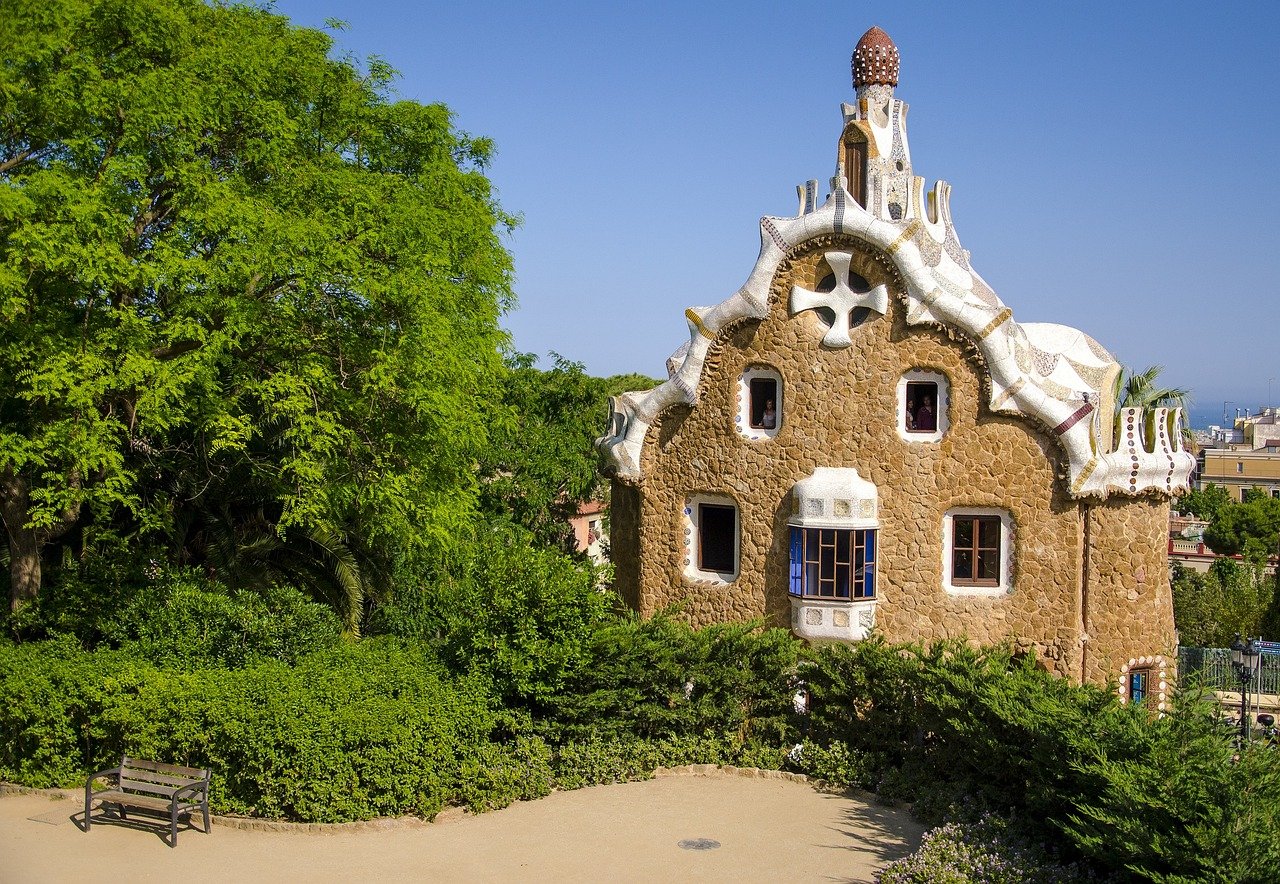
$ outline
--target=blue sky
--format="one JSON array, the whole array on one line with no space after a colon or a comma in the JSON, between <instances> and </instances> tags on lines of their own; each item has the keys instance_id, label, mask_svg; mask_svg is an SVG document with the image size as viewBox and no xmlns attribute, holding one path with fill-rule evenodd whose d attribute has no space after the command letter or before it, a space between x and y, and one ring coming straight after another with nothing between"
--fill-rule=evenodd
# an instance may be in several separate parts
<instances>
[{"instance_id":1,"label":"blue sky","mask_svg":"<svg viewBox=\"0 0 1280 884\"><path fill-rule=\"evenodd\" d=\"M448 104L460 129L494 139L499 150L490 172L503 207L524 219L508 243L516 262L519 308L504 320L518 349L544 355L552 349L602 375L635 371L664 377L664 359L687 337L683 308L717 303L740 287L757 257L759 216L795 214L794 185L833 175L842 101L852 100L848 60L858 37L873 24L885 29L901 49L902 67L897 96L910 104L909 130L915 174L952 183L956 228L976 267L1021 321L1061 322L1088 331L1128 366L1166 365L1165 380L1193 389L1197 424L1230 408L1280 400L1280 304L1275 237L1280 190L1274 167L1280 135L1280 64L1274 42L1280 27L1280 3L1106 3L578 3L280 0L274 7L301 25L320 27L331 17L349 24L335 36L339 50L382 57L403 73L397 89L407 99Z\"/></svg>"}]
</instances>

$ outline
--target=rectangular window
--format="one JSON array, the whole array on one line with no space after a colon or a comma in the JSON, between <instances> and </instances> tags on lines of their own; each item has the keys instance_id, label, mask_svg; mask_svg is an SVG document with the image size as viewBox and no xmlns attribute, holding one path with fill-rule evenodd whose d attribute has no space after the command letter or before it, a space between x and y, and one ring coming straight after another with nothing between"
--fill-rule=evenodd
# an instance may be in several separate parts
<instances>
[{"instance_id":1,"label":"rectangular window","mask_svg":"<svg viewBox=\"0 0 1280 884\"><path fill-rule=\"evenodd\" d=\"M1001 520L996 516L955 515L952 519L952 565L951 584L959 586L999 586L1001 576Z\"/></svg>"},{"instance_id":2,"label":"rectangular window","mask_svg":"<svg viewBox=\"0 0 1280 884\"><path fill-rule=\"evenodd\" d=\"M875 598L875 529L847 529L791 527L791 557L790 588L791 594L809 597L844 600Z\"/></svg>"},{"instance_id":3,"label":"rectangular window","mask_svg":"<svg viewBox=\"0 0 1280 884\"><path fill-rule=\"evenodd\" d=\"M1146 669L1134 669L1129 674L1129 701L1133 703L1140 703L1147 699L1147 680L1151 674Z\"/></svg>"},{"instance_id":4,"label":"rectangular window","mask_svg":"<svg viewBox=\"0 0 1280 884\"><path fill-rule=\"evenodd\" d=\"M938 384L933 382L907 382L905 394L906 399L904 411L907 432L924 433L933 433L937 428Z\"/></svg>"},{"instance_id":5,"label":"rectangular window","mask_svg":"<svg viewBox=\"0 0 1280 884\"><path fill-rule=\"evenodd\" d=\"M777 425L777 381L771 378L753 378L750 382L750 426L759 429L774 429Z\"/></svg>"},{"instance_id":6,"label":"rectangular window","mask_svg":"<svg viewBox=\"0 0 1280 884\"><path fill-rule=\"evenodd\" d=\"M1236 473L1244 473L1244 466L1243 462L1236 462Z\"/></svg>"},{"instance_id":7,"label":"rectangular window","mask_svg":"<svg viewBox=\"0 0 1280 884\"><path fill-rule=\"evenodd\" d=\"M854 134L844 141L844 170L847 182L847 188L850 194L859 205L866 207L866 170L868 154L868 145L865 138L861 138Z\"/></svg>"},{"instance_id":8,"label":"rectangular window","mask_svg":"<svg viewBox=\"0 0 1280 884\"><path fill-rule=\"evenodd\" d=\"M701 503L699 509L698 567L701 571L727 573L736 572L736 541L737 531L736 506Z\"/></svg>"}]
</instances>

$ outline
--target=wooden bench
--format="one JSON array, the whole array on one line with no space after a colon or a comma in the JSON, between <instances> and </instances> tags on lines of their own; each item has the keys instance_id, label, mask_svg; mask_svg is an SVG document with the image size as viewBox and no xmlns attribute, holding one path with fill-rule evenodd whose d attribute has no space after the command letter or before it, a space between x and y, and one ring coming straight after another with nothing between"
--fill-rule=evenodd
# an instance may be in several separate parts
<instances>
[{"instance_id":1,"label":"wooden bench","mask_svg":"<svg viewBox=\"0 0 1280 884\"><path fill-rule=\"evenodd\" d=\"M116 805L122 819L127 819L126 807L167 814L170 822L169 847L176 847L178 819L181 815L189 818L194 811L201 810L203 815L203 831L207 834L210 830L208 799L210 770L146 761L123 756L121 766L96 773L87 780L85 790L85 832L90 829L92 804L95 799L103 805ZM107 779L111 783L105 791L93 792L93 782L99 779Z\"/></svg>"}]
</instances>

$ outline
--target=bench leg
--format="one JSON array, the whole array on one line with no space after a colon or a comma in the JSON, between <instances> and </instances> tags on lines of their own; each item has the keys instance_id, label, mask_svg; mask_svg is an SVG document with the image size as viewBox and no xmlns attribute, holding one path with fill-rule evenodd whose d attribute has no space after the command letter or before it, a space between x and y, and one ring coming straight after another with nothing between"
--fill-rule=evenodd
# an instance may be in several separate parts
<instances>
[{"instance_id":1,"label":"bench leg","mask_svg":"<svg viewBox=\"0 0 1280 884\"><path fill-rule=\"evenodd\" d=\"M91 825L92 790L90 785L86 785L85 794L85 820L84 831L88 832Z\"/></svg>"},{"instance_id":2,"label":"bench leg","mask_svg":"<svg viewBox=\"0 0 1280 884\"><path fill-rule=\"evenodd\" d=\"M126 805L122 804L117 804L118 811L121 819L127 819Z\"/></svg>"},{"instance_id":3,"label":"bench leg","mask_svg":"<svg viewBox=\"0 0 1280 884\"><path fill-rule=\"evenodd\" d=\"M171 849L176 847L177 832L178 810L175 803L171 807L170 845Z\"/></svg>"},{"instance_id":4,"label":"bench leg","mask_svg":"<svg viewBox=\"0 0 1280 884\"><path fill-rule=\"evenodd\" d=\"M210 814L207 797L202 804L203 822L203 827L206 834L210 833Z\"/></svg>"}]
</instances>

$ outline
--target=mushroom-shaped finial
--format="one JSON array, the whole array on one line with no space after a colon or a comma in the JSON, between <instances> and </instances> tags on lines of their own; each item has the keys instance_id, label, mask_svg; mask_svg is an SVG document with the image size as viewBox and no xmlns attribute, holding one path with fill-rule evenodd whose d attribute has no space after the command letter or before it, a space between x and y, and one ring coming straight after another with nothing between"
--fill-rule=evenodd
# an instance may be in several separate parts
<instances>
[{"instance_id":1,"label":"mushroom-shaped finial","mask_svg":"<svg viewBox=\"0 0 1280 884\"><path fill-rule=\"evenodd\" d=\"M899 74L899 51L888 35L882 29L872 26L861 38L857 44L852 59L852 76L855 89L863 86L878 85L897 86Z\"/></svg>"}]
</instances>

